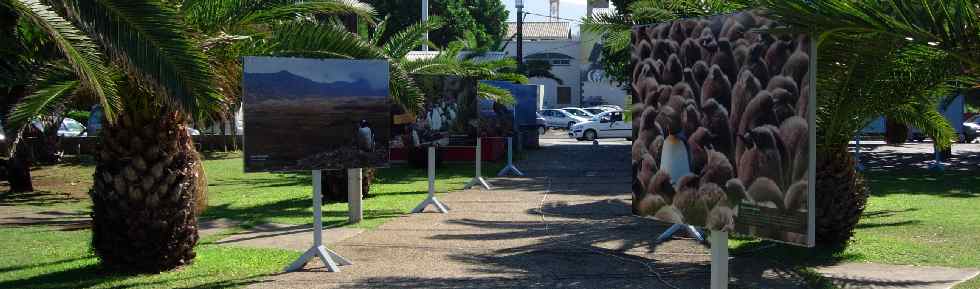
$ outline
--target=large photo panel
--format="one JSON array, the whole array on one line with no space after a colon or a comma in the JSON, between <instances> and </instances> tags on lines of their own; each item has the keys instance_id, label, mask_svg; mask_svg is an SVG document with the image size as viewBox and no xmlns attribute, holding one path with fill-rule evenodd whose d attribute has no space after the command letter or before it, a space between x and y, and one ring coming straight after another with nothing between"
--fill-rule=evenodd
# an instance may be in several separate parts
<instances>
[{"instance_id":1,"label":"large photo panel","mask_svg":"<svg viewBox=\"0 0 980 289\"><path fill-rule=\"evenodd\" d=\"M766 32L775 24L757 10L739 13L634 27L632 39L632 90L634 139L632 151L633 163L633 213L667 222L685 224L807 246L813 246L813 180L815 140L812 131L814 127L814 50L808 35L779 35Z\"/></svg>"},{"instance_id":2,"label":"large photo panel","mask_svg":"<svg viewBox=\"0 0 980 289\"><path fill-rule=\"evenodd\" d=\"M446 75L417 74L412 76L418 86L423 92L425 96L423 110L415 114L409 113L406 109L400 114L395 115L395 129L393 146L413 147L434 145L439 146L474 146L479 132L479 116L477 94L478 81L474 78Z\"/></svg>"},{"instance_id":3,"label":"large photo panel","mask_svg":"<svg viewBox=\"0 0 980 289\"><path fill-rule=\"evenodd\" d=\"M282 57L245 57L244 62L243 88L244 96L244 156L245 172L323 170L338 170L352 168L388 167L391 117L389 91L389 66L386 60L315 59Z\"/></svg>"}]
</instances>

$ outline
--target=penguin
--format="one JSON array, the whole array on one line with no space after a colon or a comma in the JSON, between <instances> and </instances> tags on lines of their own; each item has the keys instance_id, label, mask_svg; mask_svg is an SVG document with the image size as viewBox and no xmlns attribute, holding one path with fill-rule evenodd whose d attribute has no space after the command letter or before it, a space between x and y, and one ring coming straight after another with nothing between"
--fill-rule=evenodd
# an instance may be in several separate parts
<instances>
[{"instance_id":1,"label":"penguin","mask_svg":"<svg viewBox=\"0 0 980 289\"><path fill-rule=\"evenodd\" d=\"M783 177L787 180L799 180L805 178L809 162L809 141L808 124L806 120L798 116L794 116L783 121L779 128L780 136L786 148L786 158L783 163L786 170Z\"/></svg>"},{"instance_id":2,"label":"penguin","mask_svg":"<svg viewBox=\"0 0 980 289\"><path fill-rule=\"evenodd\" d=\"M730 160L734 160L734 147L733 132L729 125L729 114L727 110L712 98L703 105L701 110L702 114L701 125L707 129L709 134L709 142L712 149L722 152Z\"/></svg>"},{"instance_id":3,"label":"penguin","mask_svg":"<svg viewBox=\"0 0 980 289\"><path fill-rule=\"evenodd\" d=\"M781 73L784 65L787 61L790 55L791 49L791 41L777 40L770 45L766 52L765 59L768 65L768 71L771 73Z\"/></svg>"},{"instance_id":4,"label":"penguin","mask_svg":"<svg viewBox=\"0 0 980 289\"><path fill-rule=\"evenodd\" d=\"M699 87L703 88L703 83L707 78L710 72L710 67L704 60L699 60L691 67L692 73L694 77L695 82ZM699 95L701 95L699 91Z\"/></svg>"},{"instance_id":5,"label":"penguin","mask_svg":"<svg viewBox=\"0 0 980 289\"><path fill-rule=\"evenodd\" d=\"M748 70L752 72L755 77L759 80L762 86L767 86L770 76L770 72L767 64L764 58L767 50L764 44L757 43L749 47L749 54L744 66L742 66L742 70Z\"/></svg>"},{"instance_id":6,"label":"penguin","mask_svg":"<svg viewBox=\"0 0 980 289\"><path fill-rule=\"evenodd\" d=\"M777 123L781 123L788 118L796 115L797 113L795 106L798 100L796 96L787 90L780 88L770 91L773 99L773 113Z\"/></svg>"},{"instance_id":7,"label":"penguin","mask_svg":"<svg viewBox=\"0 0 980 289\"><path fill-rule=\"evenodd\" d=\"M796 83L800 83L808 72L809 66L809 55L804 50L798 49L789 57L781 72L782 75L789 77L796 81Z\"/></svg>"},{"instance_id":8,"label":"penguin","mask_svg":"<svg viewBox=\"0 0 980 289\"><path fill-rule=\"evenodd\" d=\"M358 148L363 151L370 152L374 151L374 134L367 120L361 120L356 131Z\"/></svg>"},{"instance_id":9,"label":"penguin","mask_svg":"<svg viewBox=\"0 0 980 289\"><path fill-rule=\"evenodd\" d=\"M747 191L748 197L754 202L760 205L770 203L779 209L785 209L785 197L776 182L766 177L760 177L753 182L749 187Z\"/></svg>"},{"instance_id":10,"label":"penguin","mask_svg":"<svg viewBox=\"0 0 980 289\"><path fill-rule=\"evenodd\" d=\"M763 86L771 93L780 88L784 89L791 93L794 97L799 95L799 87L796 82L793 78L781 75L776 75L769 80L768 84Z\"/></svg>"},{"instance_id":11,"label":"penguin","mask_svg":"<svg viewBox=\"0 0 980 289\"><path fill-rule=\"evenodd\" d=\"M676 185L680 180L683 177L692 175L690 156L688 150L686 141L680 136L675 133L670 133L664 140L662 150L661 148L660 169L669 175L671 179L671 183Z\"/></svg>"},{"instance_id":12,"label":"penguin","mask_svg":"<svg viewBox=\"0 0 980 289\"><path fill-rule=\"evenodd\" d=\"M681 57L684 63L685 67L689 67L693 66L695 62L702 59L701 48L698 43L694 38L688 38L683 41L681 45L680 50Z\"/></svg>"},{"instance_id":13,"label":"penguin","mask_svg":"<svg viewBox=\"0 0 980 289\"><path fill-rule=\"evenodd\" d=\"M726 75L728 79L736 79L738 70L739 68L735 61L732 43L726 38L722 38L717 41L718 48L716 53L711 57L711 64L719 66Z\"/></svg>"},{"instance_id":14,"label":"penguin","mask_svg":"<svg viewBox=\"0 0 980 289\"><path fill-rule=\"evenodd\" d=\"M742 137L747 145L747 149L743 154L738 163L737 170L738 177L743 183L752 184L758 178L767 178L772 181L777 185L777 189L786 187L783 178L784 171L783 160L786 154L786 150L781 138L778 134L778 128L770 125L763 125L752 129L751 131Z\"/></svg>"},{"instance_id":15,"label":"penguin","mask_svg":"<svg viewBox=\"0 0 980 289\"><path fill-rule=\"evenodd\" d=\"M709 73L702 86L701 103L703 107L708 100L713 99L723 106L728 110L730 109L732 88L731 83L721 67L717 65L712 65Z\"/></svg>"},{"instance_id":16,"label":"penguin","mask_svg":"<svg viewBox=\"0 0 980 289\"><path fill-rule=\"evenodd\" d=\"M684 67L676 53L673 53L669 55L665 66L661 73L661 78L659 79L661 83L669 85L673 85L683 81L683 71Z\"/></svg>"},{"instance_id":17,"label":"penguin","mask_svg":"<svg viewBox=\"0 0 980 289\"><path fill-rule=\"evenodd\" d=\"M723 153L713 150L707 150L707 162L701 172L701 186L711 183L721 186L726 185L727 182L734 177L735 171L730 161Z\"/></svg>"},{"instance_id":18,"label":"penguin","mask_svg":"<svg viewBox=\"0 0 980 289\"><path fill-rule=\"evenodd\" d=\"M741 117L749 103L761 89L761 84L751 71L743 70L740 73L739 78L733 88L732 103L732 108L730 111L730 127L734 129L739 128L739 124Z\"/></svg>"},{"instance_id":19,"label":"penguin","mask_svg":"<svg viewBox=\"0 0 980 289\"><path fill-rule=\"evenodd\" d=\"M695 100L697 107L701 106L700 100L701 92L701 82L697 82L693 73L693 70L689 68L684 68L684 81L690 88L693 95L693 99Z\"/></svg>"},{"instance_id":20,"label":"penguin","mask_svg":"<svg viewBox=\"0 0 980 289\"><path fill-rule=\"evenodd\" d=\"M732 207L719 205L714 207L708 214L705 226L712 231L718 231L731 232L735 231L734 219L735 213Z\"/></svg>"},{"instance_id":21,"label":"penguin","mask_svg":"<svg viewBox=\"0 0 980 289\"><path fill-rule=\"evenodd\" d=\"M792 185L787 191L784 197L784 208L789 211L806 210L807 208L807 200L808 182L805 180L800 180Z\"/></svg>"}]
</instances>

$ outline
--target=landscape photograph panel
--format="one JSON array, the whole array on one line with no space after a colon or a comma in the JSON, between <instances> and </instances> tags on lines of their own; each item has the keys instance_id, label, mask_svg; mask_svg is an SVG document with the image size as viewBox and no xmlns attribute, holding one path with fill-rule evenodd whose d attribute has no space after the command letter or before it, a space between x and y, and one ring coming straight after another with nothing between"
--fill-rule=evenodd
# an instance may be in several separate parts
<instances>
[{"instance_id":1,"label":"landscape photograph panel","mask_svg":"<svg viewBox=\"0 0 980 289\"><path fill-rule=\"evenodd\" d=\"M810 152L816 141L809 136L814 117L810 107L815 105L811 38L805 34L777 34L768 32L779 25L758 11L745 11L732 14L682 20L635 27L632 32L632 90L634 142L632 150L633 166L633 213L667 222L690 225L807 246L812 246L813 211L810 202L814 192L809 183L813 173Z\"/></svg>"},{"instance_id":2,"label":"landscape photograph panel","mask_svg":"<svg viewBox=\"0 0 980 289\"><path fill-rule=\"evenodd\" d=\"M412 115L413 119L409 123L400 124L401 129L395 132L395 145L408 147L433 145L438 146L474 146L479 132L479 114L477 104L477 93L478 81L474 78L446 75L416 74L411 76L425 95L422 110L416 114Z\"/></svg>"},{"instance_id":3,"label":"landscape photograph panel","mask_svg":"<svg viewBox=\"0 0 980 289\"><path fill-rule=\"evenodd\" d=\"M338 170L352 168L387 167L389 162L388 146L391 135L390 129L389 66L386 60L316 59L279 57L246 57L244 61L243 89L244 95L244 159L246 172L325 170Z\"/></svg>"}]
</instances>

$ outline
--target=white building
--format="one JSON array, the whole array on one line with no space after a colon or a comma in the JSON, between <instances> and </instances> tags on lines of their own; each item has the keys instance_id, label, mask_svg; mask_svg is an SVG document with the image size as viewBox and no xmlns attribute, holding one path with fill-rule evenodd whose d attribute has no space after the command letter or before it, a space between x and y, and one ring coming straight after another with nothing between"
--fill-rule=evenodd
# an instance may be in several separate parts
<instances>
[{"instance_id":1,"label":"white building","mask_svg":"<svg viewBox=\"0 0 980 289\"><path fill-rule=\"evenodd\" d=\"M558 21L560 18L555 15L549 22L525 22L523 28L523 53L525 61L546 61L552 65L551 71L561 82L551 79L538 77L530 79L530 83L544 86L544 108L578 107L602 104L610 104L625 107L626 93L618 84L609 81L599 63L601 56L601 37L584 31L573 37L570 23ZM504 52L507 57L516 57L516 38L517 26L515 22L509 22ZM590 1L588 15L609 9L608 1Z\"/></svg>"}]
</instances>

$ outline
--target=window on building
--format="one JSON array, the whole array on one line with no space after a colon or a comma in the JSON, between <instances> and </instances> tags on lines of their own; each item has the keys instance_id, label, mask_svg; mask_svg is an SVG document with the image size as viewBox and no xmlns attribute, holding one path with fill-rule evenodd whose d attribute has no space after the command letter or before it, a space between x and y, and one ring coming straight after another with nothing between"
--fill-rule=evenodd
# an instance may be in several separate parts
<instances>
[{"instance_id":1,"label":"window on building","mask_svg":"<svg viewBox=\"0 0 980 289\"><path fill-rule=\"evenodd\" d=\"M557 88L557 103L560 104L571 104L571 87L565 86L560 86L558 87Z\"/></svg>"}]
</instances>

